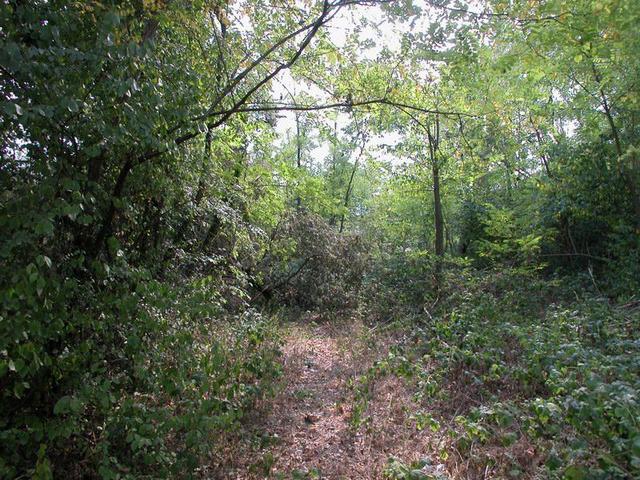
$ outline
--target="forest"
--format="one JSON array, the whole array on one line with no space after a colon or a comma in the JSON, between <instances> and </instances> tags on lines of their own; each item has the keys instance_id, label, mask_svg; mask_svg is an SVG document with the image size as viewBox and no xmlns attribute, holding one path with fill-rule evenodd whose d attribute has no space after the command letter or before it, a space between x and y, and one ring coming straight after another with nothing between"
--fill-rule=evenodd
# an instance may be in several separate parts
<instances>
[{"instance_id":1,"label":"forest","mask_svg":"<svg viewBox=\"0 0 640 480\"><path fill-rule=\"evenodd\" d=\"M4 0L0 8L0 479L349 479L430 480L539 479L640 479L640 3L636 0Z\"/></svg>"}]
</instances>

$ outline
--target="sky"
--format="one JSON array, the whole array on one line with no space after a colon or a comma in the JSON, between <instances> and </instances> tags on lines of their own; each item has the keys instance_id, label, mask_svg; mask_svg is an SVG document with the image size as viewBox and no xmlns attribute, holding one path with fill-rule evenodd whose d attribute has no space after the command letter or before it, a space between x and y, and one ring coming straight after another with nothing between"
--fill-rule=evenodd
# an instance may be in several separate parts
<instances>
[{"instance_id":1,"label":"sky","mask_svg":"<svg viewBox=\"0 0 640 480\"><path fill-rule=\"evenodd\" d=\"M381 26L382 35L371 26L367 26L361 29L358 37L363 41L372 39L372 47L357 53L361 59L375 59L384 47L393 52L399 50L402 31L398 30L399 25L384 24L385 16L378 6L359 6L353 8L343 9L325 28L331 42L338 48L343 48L349 35L354 31L355 27L365 20L371 24L377 24ZM289 71L285 70L278 76L273 84L272 89L275 98L282 96L286 98L291 94L295 95L301 92L312 95L320 100L327 99L327 95L315 86L305 82L295 81ZM383 135L369 136L367 143L367 154L379 159L383 156L394 164L400 164L405 161L380 150L381 145L395 144L399 138L399 134L385 134ZM294 138L296 131L295 112L281 112L278 117L276 128L279 137L279 143L283 144L290 138ZM330 155L330 145L327 141L320 144L309 153L314 162L321 162ZM338 131L348 125L350 120L348 113L336 111ZM357 149L352 155L354 157L358 155Z\"/></svg>"},{"instance_id":2,"label":"sky","mask_svg":"<svg viewBox=\"0 0 640 480\"><path fill-rule=\"evenodd\" d=\"M345 47L347 39L359 24L367 23L358 33L361 43L368 40L371 47L358 52L359 59L375 59L383 49L399 53L403 35L408 32L425 30L440 11L429 5L423 0L413 0L412 4L420 9L420 15L406 22L391 22L379 6L355 6L344 8L325 28L331 42L339 49ZM288 98L290 93L294 95L301 92L315 96L320 103L327 99L327 95L315 86L294 80L289 71L285 69L275 80L272 87L275 98ZM409 159L395 157L386 150L379 148L383 145L394 145L401 139L398 133L389 133L368 136L366 153L373 158L390 162L394 166L410 163ZM279 143L283 144L295 136L296 129L295 112L281 112L276 125L276 131L279 136ZM330 156L330 144L325 142L316 147L310 154L314 162L319 162ZM476 13L483 11L483 2L476 0L469 0L464 8ZM338 112L338 130L349 124L349 115L343 112ZM358 156L357 148L352 157Z\"/></svg>"}]
</instances>

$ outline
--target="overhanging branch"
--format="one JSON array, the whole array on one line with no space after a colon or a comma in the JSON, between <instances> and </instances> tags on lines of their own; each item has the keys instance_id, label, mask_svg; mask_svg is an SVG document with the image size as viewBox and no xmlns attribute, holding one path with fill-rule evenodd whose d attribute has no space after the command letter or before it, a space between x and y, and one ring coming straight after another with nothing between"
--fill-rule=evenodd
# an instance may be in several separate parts
<instances>
[{"instance_id":1,"label":"overhanging branch","mask_svg":"<svg viewBox=\"0 0 640 480\"><path fill-rule=\"evenodd\" d=\"M336 102L325 104L304 105L296 104L272 104L243 106L233 110L229 110L214 112L209 115L213 117L228 114L255 112L298 111L316 111L341 108L348 108L361 107L373 105L384 105L400 109L404 109L429 114L439 114L445 116L449 116L478 118L482 115L465 112L443 110L426 108L384 98L379 99L372 99L357 101L345 102Z\"/></svg>"},{"instance_id":2,"label":"overhanging branch","mask_svg":"<svg viewBox=\"0 0 640 480\"><path fill-rule=\"evenodd\" d=\"M384 98L380 99L371 99L359 101L352 101L336 102L317 105L281 104L251 105L239 104L236 107L211 113L209 116L217 119L207 124L207 129L213 129L218 127L225 123L231 116L242 113L252 113L286 111L317 111L342 108L353 108L380 105L397 108L406 112L407 110L426 114L435 114L447 116L479 118L483 115L465 112L443 110L426 108ZM194 130L174 139L174 144L180 145L204 133L199 130ZM167 150L158 150L142 155L139 160L141 163L161 155Z\"/></svg>"}]
</instances>

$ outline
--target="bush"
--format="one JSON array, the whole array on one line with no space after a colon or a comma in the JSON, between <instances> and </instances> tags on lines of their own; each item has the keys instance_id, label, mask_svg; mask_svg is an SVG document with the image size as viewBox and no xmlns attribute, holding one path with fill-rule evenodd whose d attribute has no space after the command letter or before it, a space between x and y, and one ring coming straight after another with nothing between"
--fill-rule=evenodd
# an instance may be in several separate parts
<instances>
[{"instance_id":1,"label":"bush","mask_svg":"<svg viewBox=\"0 0 640 480\"><path fill-rule=\"evenodd\" d=\"M273 234L271 244L262 261L258 267L264 280L260 292L285 304L306 309L318 309L332 311L356 307L358 294L366 266L366 247L361 239L356 235L339 234L336 229L320 217L302 210L297 210L284 218Z\"/></svg>"},{"instance_id":2,"label":"bush","mask_svg":"<svg viewBox=\"0 0 640 480\"><path fill-rule=\"evenodd\" d=\"M589 296L571 301L571 292L560 290L556 283L527 274L502 272L479 278L442 304L431 321L416 329L418 343L414 359L419 398L430 399L430 409L440 403L442 413L451 412L440 423L454 440L456 449L465 459L472 445L477 445L469 469L482 469L489 462L498 462L501 469L532 473L533 460L510 449L516 444L528 444L541 453L550 478L629 478L640 474L640 456L637 418L640 413L640 350L637 337L640 315L637 304L616 307L599 298ZM535 311L542 312L540 317L531 317Z\"/></svg>"},{"instance_id":3,"label":"bush","mask_svg":"<svg viewBox=\"0 0 640 480\"><path fill-rule=\"evenodd\" d=\"M1 285L0 380L2 387L0 402L0 476L7 479L29 474L44 479L64 472L72 477L136 478L140 475L168 476L193 470L215 442L204 441L221 431L233 428L254 399L261 396L278 370L276 345L270 321L252 310L233 318L224 312L216 283L203 278L182 288L152 280L143 270L128 270L122 262L117 268L103 269L100 282L81 282L60 274L75 261L56 267L45 257L39 257Z\"/></svg>"}]
</instances>

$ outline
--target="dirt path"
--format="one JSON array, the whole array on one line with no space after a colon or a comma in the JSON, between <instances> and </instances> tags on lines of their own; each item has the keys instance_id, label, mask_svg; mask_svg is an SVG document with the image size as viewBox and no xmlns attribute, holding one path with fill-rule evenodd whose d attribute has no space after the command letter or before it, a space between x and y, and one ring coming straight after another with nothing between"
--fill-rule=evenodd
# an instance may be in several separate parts
<instances>
[{"instance_id":1,"label":"dirt path","mask_svg":"<svg viewBox=\"0 0 640 480\"><path fill-rule=\"evenodd\" d=\"M283 352L284 371L283 382L278 395L260 408L261 413L250 421L254 440L248 452L235 456L233 471L228 471L224 478L341 479L375 479L383 477L383 470L389 458L393 456L409 463L422 457L428 450L428 433L418 431L409 416L416 408L401 380L392 376L375 381L369 393L369 401L364 415L368 420L357 428L351 422L354 403L354 390L349 384L367 371L375 359L384 354L385 346L366 338L367 329L357 322L344 322L340 325L305 323L292 326L287 330Z\"/></svg>"}]
</instances>

